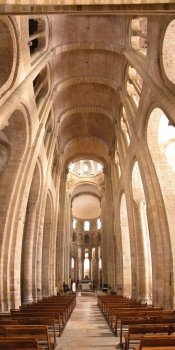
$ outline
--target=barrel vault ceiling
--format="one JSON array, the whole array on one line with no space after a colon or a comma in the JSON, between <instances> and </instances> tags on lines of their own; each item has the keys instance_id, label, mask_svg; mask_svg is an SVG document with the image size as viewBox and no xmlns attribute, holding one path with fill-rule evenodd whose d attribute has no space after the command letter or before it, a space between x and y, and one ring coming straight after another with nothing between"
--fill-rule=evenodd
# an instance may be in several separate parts
<instances>
[{"instance_id":1,"label":"barrel vault ceiling","mask_svg":"<svg viewBox=\"0 0 175 350\"><path fill-rule=\"evenodd\" d=\"M92 159L102 162L104 166L107 166L108 156L113 150L115 142L115 122L117 121L120 105L121 103L118 92L121 86L124 74L125 60L122 52L125 45L128 20L128 16L122 16L66 15L61 15L51 16L52 20L52 46L59 47L61 53L53 57L51 68L54 87L56 92L55 105L55 110L60 123L59 141L60 151L65 154L67 162L79 159ZM86 219L92 215L87 211L90 206L94 208L96 198L92 196L87 197L82 195L82 197L77 198L74 202L73 208L76 216L77 208L85 206L84 201L88 199L88 203L84 209L87 214ZM100 212L97 204L96 211Z\"/></svg>"}]
</instances>

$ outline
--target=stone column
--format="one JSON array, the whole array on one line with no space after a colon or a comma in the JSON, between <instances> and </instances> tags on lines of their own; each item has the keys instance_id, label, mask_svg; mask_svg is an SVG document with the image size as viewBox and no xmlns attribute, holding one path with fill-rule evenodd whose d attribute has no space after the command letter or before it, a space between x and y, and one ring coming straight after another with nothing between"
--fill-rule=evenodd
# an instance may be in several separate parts
<instances>
[{"instance_id":1,"label":"stone column","mask_svg":"<svg viewBox=\"0 0 175 350\"><path fill-rule=\"evenodd\" d=\"M64 238L63 242L64 250L64 280L68 285L71 274L70 263L70 239L71 221L71 212L70 214L71 208L71 199L69 194L66 194L65 203L65 209L64 228Z\"/></svg>"},{"instance_id":2,"label":"stone column","mask_svg":"<svg viewBox=\"0 0 175 350\"><path fill-rule=\"evenodd\" d=\"M81 279L84 279L84 257L85 259L84 252L84 248L81 248L81 256L82 270L82 275Z\"/></svg>"},{"instance_id":3,"label":"stone column","mask_svg":"<svg viewBox=\"0 0 175 350\"><path fill-rule=\"evenodd\" d=\"M65 205L65 188L66 178L66 174L64 171L61 176L60 187L60 194L59 213L58 227L57 246L57 285L58 291L61 290L62 290L64 279L64 239L63 235L64 229L64 225Z\"/></svg>"},{"instance_id":4,"label":"stone column","mask_svg":"<svg viewBox=\"0 0 175 350\"><path fill-rule=\"evenodd\" d=\"M103 207L104 219L103 217L104 222L104 226L105 234L106 238L105 239L106 247L104 244L103 249L103 256L105 253L105 263L106 267L103 264L103 270L107 268L108 273L107 278L107 282L104 283L106 283L113 288L115 287L114 282L115 284L115 275L114 254L114 238L113 215L114 217L113 206L112 188L111 179L111 172L109 167L108 167L105 172L105 190L104 203L105 207Z\"/></svg>"},{"instance_id":5,"label":"stone column","mask_svg":"<svg viewBox=\"0 0 175 350\"><path fill-rule=\"evenodd\" d=\"M82 263L80 257L78 260L78 279L79 281L82 277Z\"/></svg>"},{"instance_id":6,"label":"stone column","mask_svg":"<svg viewBox=\"0 0 175 350\"><path fill-rule=\"evenodd\" d=\"M32 201L28 203L27 212L27 218L24 247L24 272L23 277L24 291L23 302L25 303L29 303L33 301L32 290L32 272L33 248L33 244L35 229L36 214L37 208L37 203L36 201Z\"/></svg>"},{"instance_id":7,"label":"stone column","mask_svg":"<svg viewBox=\"0 0 175 350\"><path fill-rule=\"evenodd\" d=\"M92 249L89 249L89 279L92 279Z\"/></svg>"},{"instance_id":8,"label":"stone column","mask_svg":"<svg viewBox=\"0 0 175 350\"><path fill-rule=\"evenodd\" d=\"M81 264L82 268L81 275L81 279L84 279L84 258L81 258Z\"/></svg>"},{"instance_id":9,"label":"stone column","mask_svg":"<svg viewBox=\"0 0 175 350\"><path fill-rule=\"evenodd\" d=\"M78 259L76 256L74 259L74 279L76 283L78 279Z\"/></svg>"},{"instance_id":10,"label":"stone column","mask_svg":"<svg viewBox=\"0 0 175 350\"><path fill-rule=\"evenodd\" d=\"M97 281L98 284L98 272L97 268L96 253L96 247L95 249L95 254L93 255L92 264L92 279L96 281Z\"/></svg>"}]
</instances>

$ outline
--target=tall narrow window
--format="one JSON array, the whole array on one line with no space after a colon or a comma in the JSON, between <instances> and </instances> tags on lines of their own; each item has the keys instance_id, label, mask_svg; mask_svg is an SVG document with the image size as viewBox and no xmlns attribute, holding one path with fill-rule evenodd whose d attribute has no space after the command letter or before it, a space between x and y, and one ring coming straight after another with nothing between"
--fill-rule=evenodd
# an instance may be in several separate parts
<instances>
[{"instance_id":1,"label":"tall narrow window","mask_svg":"<svg viewBox=\"0 0 175 350\"><path fill-rule=\"evenodd\" d=\"M83 166L84 174L86 173L87 175L88 171L88 164L86 163L85 162Z\"/></svg>"},{"instance_id":2,"label":"tall narrow window","mask_svg":"<svg viewBox=\"0 0 175 350\"><path fill-rule=\"evenodd\" d=\"M72 256L71 261L71 268L74 269L74 258Z\"/></svg>"},{"instance_id":3,"label":"tall narrow window","mask_svg":"<svg viewBox=\"0 0 175 350\"><path fill-rule=\"evenodd\" d=\"M99 217L97 220L97 228L98 230L101 229L101 221Z\"/></svg>"},{"instance_id":4,"label":"tall narrow window","mask_svg":"<svg viewBox=\"0 0 175 350\"><path fill-rule=\"evenodd\" d=\"M97 171L102 171L103 169L102 165L99 163L97 163Z\"/></svg>"},{"instance_id":5,"label":"tall narrow window","mask_svg":"<svg viewBox=\"0 0 175 350\"><path fill-rule=\"evenodd\" d=\"M90 225L89 221L85 221L84 224L84 231L89 231L90 229Z\"/></svg>"},{"instance_id":6,"label":"tall narrow window","mask_svg":"<svg viewBox=\"0 0 175 350\"><path fill-rule=\"evenodd\" d=\"M99 262L99 269L102 269L102 259L100 257Z\"/></svg>"},{"instance_id":7,"label":"tall narrow window","mask_svg":"<svg viewBox=\"0 0 175 350\"><path fill-rule=\"evenodd\" d=\"M75 219L73 219L73 229L76 229L77 224L77 220Z\"/></svg>"},{"instance_id":8,"label":"tall narrow window","mask_svg":"<svg viewBox=\"0 0 175 350\"><path fill-rule=\"evenodd\" d=\"M166 31L164 37L162 48L162 55L163 65L164 71L167 77L171 82L175 84L175 39L174 41L175 35L175 20L171 21L166 29Z\"/></svg>"}]
</instances>

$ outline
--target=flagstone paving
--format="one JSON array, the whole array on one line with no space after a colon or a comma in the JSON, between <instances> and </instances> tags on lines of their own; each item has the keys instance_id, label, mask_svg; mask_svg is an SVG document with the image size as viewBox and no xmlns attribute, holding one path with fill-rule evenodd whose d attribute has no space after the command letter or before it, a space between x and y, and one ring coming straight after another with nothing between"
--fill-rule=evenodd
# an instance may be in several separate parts
<instances>
[{"instance_id":1,"label":"flagstone paving","mask_svg":"<svg viewBox=\"0 0 175 350\"><path fill-rule=\"evenodd\" d=\"M108 350L106 349L113 350L119 348L119 338L115 337L109 328L106 322L97 305L97 298L95 294L91 294L90 296L81 296L80 293L77 297L77 303L75 308L63 332L61 337L57 341L58 344L55 350Z\"/></svg>"}]
</instances>

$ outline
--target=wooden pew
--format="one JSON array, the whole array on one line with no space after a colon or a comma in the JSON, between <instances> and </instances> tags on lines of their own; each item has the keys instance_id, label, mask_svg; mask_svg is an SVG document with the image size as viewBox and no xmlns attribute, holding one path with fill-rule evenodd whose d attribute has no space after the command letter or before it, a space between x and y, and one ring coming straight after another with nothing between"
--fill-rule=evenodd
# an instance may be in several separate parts
<instances>
[{"instance_id":1,"label":"wooden pew","mask_svg":"<svg viewBox=\"0 0 175 350\"><path fill-rule=\"evenodd\" d=\"M8 312L5 313L1 312L0 315L0 319L10 319L11 317L11 316L10 312L6 313Z\"/></svg>"},{"instance_id":2,"label":"wooden pew","mask_svg":"<svg viewBox=\"0 0 175 350\"><path fill-rule=\"evenodd\" d=\"M170 325L164 324L160 325L162 324L149 325L141 324L143 325L139 325L129 326L128 331L125 335L125 350L128 350L130 345L130 342L133 341L140 341L145 334L157 334L157 337L161 337L163 333L163 335L169 335L170 333Z\"/></svg>"},{"instance_id":3,"label":"wooden pew","mask_svg":"<svg viewBox=\"0 0 175 350\"><path fill-rule=\"evenodd\" d=\"M21 318L18 320L18 324L23 325L44 325L48 327L48 332L53 336L54 340L54 344L56 347L56 336L59 336L59 330L57 326L56 320L54 318L42 317L43 318L38 317L32 318L27 317L25 318Z\"/></svg>"},{"instance_id":4,"label":"wooden pew","mask_svg":"<svg viewBox=\"0 0 175 350\"><path fill-rule=\"evenodd\" d=\"M141 304L140 302L133 300L119 300L115 297L112 297L112 298L109 296L105 297L99 297L97 303L103 314L105 309L108 306L115 307L115 306L119 308L120 307L145 307L148 305L146 304ZM150 305L149 307L154 307Z\"/></svg>"},{"instance_id":5,"label":"wooden pew","mask_svg":"<svg viewBox=\"0 0 175 350\"><path fill-rule=\"evenodd\" d=\"M46 317L46 312L44 311L40 311L34 310L36 311L31 310L31 312L16 311L12 311L12 319L18 320L26 318L25 319L37 318L41 319ZM56 324L58 328L59 336L60 336L64 328L64 325L62 321L62 317L61 319L60 316L57 312L48 312L47 310L47 318L51 318L54 319L54 323Z\"/></svg>"},{"instance_id":6,"label":"wooden pew","mask_svg":"<svg viewBox=\"0 0 175 350\"><path fill-rule=\"evenodd\" d=\"M14 325L17 324L15 325L19 324L18 320L7 319L3 319L1 320L0 318L0 326L3 325Z\"/></svg>"},{"instance_id":7,"label":"wooden pew","mask_svg":"<svg viewBox=\"0 0 175 350\"><path fill-rule=\"evenodd\" d=\"M14 325L10 326L3 326L3 328L5 332L5 336L9 338L11 337L15 338L16 337L18 338L23 337L32 339L33 338L38 340L38 342L44 342L45 345L47 345L48 350L51 350L53 346L52 340L48 333L48 329L47 326L43 325Z\"/></svg>"},{"instance_id":8,"label":"wooden pew","mask_svg":"<svg viewBox=\"0 0 175 350\"><path fill-rule=\"evenodd\" d=\"M141 344L137 347L134 347L134 350L144 350L144 348L151 350L153 349L156 350L164 350L164 348L167 348L168 350L173 349L175 349L175 336L173 335L164 335L164 336L155 334L157 335L149 335L142 336L140 343Z\"/></svg>"},{"instance_id":9,"label":"wooden pew","mask_svg":"<svg viewBox=\"0 0 175 350\"><path fill-rule=\"evenodd\" d=\"M42 300L31 304L23 305L20 308L20 310L26 311L32 309L50 309L57 309L58 312L59 310L59 313L62 313L66 320L69 318L76 304L76 299L71 297L72 298L68 298L62 297L64 298L51 298Z\"/></svg>"},{"instance_id":10,"label":"wooden pew","mask_svg":"<svg viewBox=\"0 0 175 350\"><path fill-rule=\"evenodd\" d=\"M147 325L156 324L164 324L173 325L174 322L175 324L175 320L174 317L171 317L165 318L161 316L160 317L156 317L152 316L154 317L134 318L122 318L120 321L120 335L119 333L120 339L120 346L122 346L123 334L123 333L128 331L128 327L134 325L138 325L143 324ZM169 332L172 333L172 331Z\"/></svg>"},{"instance_id":11,"label":"wooden pew","mask_svg":"<svg viewBox=\"0 0 175 350\"><path fill-rule=\"evenodd\" d=\"M53 305L32 305L28 307L24 307L19 310L20 309L14 309L10 311L14 312L12 311L23 312L29 313L34 312L43 312L43 310L46 314L50 312L56 312L60 315L60 319L62 319L62 322L65 324L68 320L70 316L70 314L67 308L62 306L60 307Z\"/></svg>"},{"instance_id":12,"label":"wooden pew","mask_svg":"<svg viewBox=\"0 0 175 350\"><path fill-rule=\"evenodd\" d=\"M166 310L150 308L148 307L144 308L140 308L136 307L137 308L110 308L106 309L104 316L110 327L112 323L116 321L117 317L117 315L126 314L137 315L139 314L140 316L143 315L145 316L149 314L150 315L155 316L160 314L164 314L166 316L172 315L173 314L172 310Z\"/></svg>"},{"instance_id":13,"label":"wooden pew","mask_svg":"<svg viewBox=\"0 0 175 350\"><path fill-rule=\"evenodd\" d=\"M141 318L169 318L169 317L173 318L174 316L174 311L170 310L159 310L161 311L155 310L157 311L151 310L128 310L130 311L123 310L119 310L121 311L116 311L112 313L113 321L114 325L113 326L114 330L114 334L117 335L117 330L121 323L121 319L126 318L130 319Z\"/></svg>"},{"instance_id":14,"label":"wooden pew","mask_svg":"<svg viewBox=\"0 0 175 350\"><path fill-rule=\"evenodd\" d=\"M0 338L0 349L3 350L39 350L43 350L43 348L41 347L39 347L38 342L36 339L24 338L15 338L9 337L11 338L3 337L5 338Z\"/></svg>"}]
</instances>

